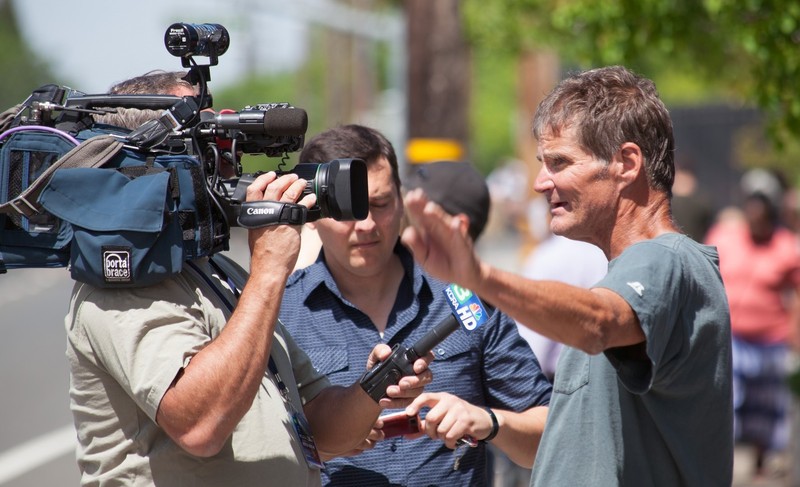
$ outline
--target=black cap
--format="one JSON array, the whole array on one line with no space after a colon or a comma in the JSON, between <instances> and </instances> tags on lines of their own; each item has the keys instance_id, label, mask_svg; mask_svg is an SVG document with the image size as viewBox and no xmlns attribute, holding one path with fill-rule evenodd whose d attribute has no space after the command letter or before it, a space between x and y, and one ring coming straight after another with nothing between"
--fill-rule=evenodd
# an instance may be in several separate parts
<instances>
[{"instance_id":1,"label":"black cap","mask_svg":"<svg viewBox=\"0 0 800 487\"><path fill-rule=\"evenodd\" d=\"M463 213L470 219L469 233L473 240L477 239L484 229L488 219L491 204L489 191L485 179L472 164L467 162L443 161L414 165L411 173L403 184L408 190L421 188L429 199L440 205L444 210L453 215Z\"/></svg>"}]
</instances>

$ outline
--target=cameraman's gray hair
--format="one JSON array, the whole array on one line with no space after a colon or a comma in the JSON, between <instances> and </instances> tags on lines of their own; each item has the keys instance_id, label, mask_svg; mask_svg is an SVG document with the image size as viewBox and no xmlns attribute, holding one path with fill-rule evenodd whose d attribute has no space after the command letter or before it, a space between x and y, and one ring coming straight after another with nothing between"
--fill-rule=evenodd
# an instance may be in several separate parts
<instances>
[{"instance_id":1,"label":"cameraman's gray hair","mask_svg":"<svg viewBox=\"0 0 800 487\"><path fill-rule=\"evenodd\" d=\"M155 70L115 84L109 89L108 94L131 95L172 95L178 93L181 88L194 90L194 86L185 79L187 72L181 71L173 71ZM157 119L161 116L162 110L157 110L130 108L116 108L116 113L93 116L96 122L134 130L150 120Z\"/></svg>"}]
</instances>

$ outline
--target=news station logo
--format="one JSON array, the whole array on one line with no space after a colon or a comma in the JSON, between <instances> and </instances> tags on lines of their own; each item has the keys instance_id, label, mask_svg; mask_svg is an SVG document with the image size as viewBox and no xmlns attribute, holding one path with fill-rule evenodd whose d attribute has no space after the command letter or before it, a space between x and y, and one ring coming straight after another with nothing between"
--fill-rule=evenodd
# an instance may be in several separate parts
<instances>
[{"instance_id":1,"label":"news station logo","mask_svg":"<svg viewBox=\"0 0 800 487\"><path fill-rule=\"evenodd\" d=\"M459 320L464 328L471 331L485 323L488 319L488 315L480 302L479 298L469 290L461 287L454 284L450 284L444 289L444 293L453 312Z\"/></svg>"}]
</instances>

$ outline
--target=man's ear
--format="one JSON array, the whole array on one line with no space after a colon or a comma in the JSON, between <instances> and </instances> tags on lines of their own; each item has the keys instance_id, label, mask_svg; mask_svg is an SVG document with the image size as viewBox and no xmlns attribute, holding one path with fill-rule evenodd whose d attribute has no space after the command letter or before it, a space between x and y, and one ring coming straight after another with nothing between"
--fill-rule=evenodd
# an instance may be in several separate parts
<instances>
[{"instance_id":1,"label":"man's ear","mask_svg":"<svg viewBox=\"0 0 800 487\"><path fill-rule=\"evenodd\" d=\"M468 235L469 231L469 227L470 221L467 215L463 213L460 213L453 216L459 223L459 229L462 235Z\"/></svg>"},{"instance_id":2,"label":"man's ear","mask_svg":"<svg viewBox=\"0 0 800 487\"><path fill-rule=\"evenodd\" d=\"M646 177L644 170L644 158L641 149L637 144L630 142L624 142L616 154L619 172L618 177L628 186L642 176Z\"/></svg>"}]
</instances>

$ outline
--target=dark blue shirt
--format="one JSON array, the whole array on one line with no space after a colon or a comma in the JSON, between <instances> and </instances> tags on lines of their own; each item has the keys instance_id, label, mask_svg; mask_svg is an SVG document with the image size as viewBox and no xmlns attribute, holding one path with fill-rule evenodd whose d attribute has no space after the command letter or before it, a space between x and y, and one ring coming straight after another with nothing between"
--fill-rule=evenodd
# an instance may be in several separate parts
<instances>
[{"instance_id":1,"label":"dark blue shirt","mask_svg":"<svg viewBox=\"0 0 800 487\"><path fill-rule=\"evenodd\" d=\"M426 275L403 246L398 244L395 249L403 264L405 273L382 338L370 318L342 297L321 255L315 264L295 272L288 280L279 317L300 347L306 352L317 369L328 376L332 383L347 386L358 380L365 371L368 355L377 343L410 345L451 313L443 293L446 284ZM519 335L514 320L496 310L487 323L472 332L459 329L434 348L435 359L431 366L434 380L424 389L429 392L442 391L451 393L473 404L516 411L549 404L551 388L528 344ZM333 486L490 486L486 444L481 442L478 447L450 450L441 442L425 437L413 441L399 437L379 442L374 448L354 457L338 458L327 462L322 484ZM455 469L457 454L460 458Z\"/></svg>"}]
</instances>

